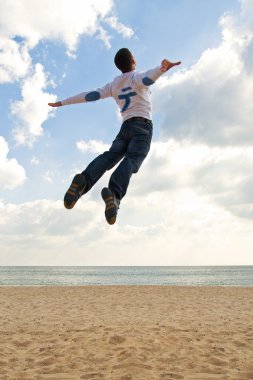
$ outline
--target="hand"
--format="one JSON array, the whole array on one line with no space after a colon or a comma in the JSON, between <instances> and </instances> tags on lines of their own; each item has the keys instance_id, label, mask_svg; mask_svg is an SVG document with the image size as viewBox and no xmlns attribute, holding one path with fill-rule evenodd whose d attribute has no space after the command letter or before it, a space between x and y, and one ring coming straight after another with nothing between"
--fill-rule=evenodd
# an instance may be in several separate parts
<instances>
[{"instance_id":1,"label":"hand","mask_svg":"<svg viewBox=\"0 0 253 380\"><path fill-rule=\"evenodd\" d=\"M175 62L174 63L169 61L170 60L164 59L161 63L161 68L160 68L162 72L166 72L167 71L173 67L181 64L181 61Z\"/></svg>"},{"instance_id":2,"label":"hand","mask_svg":"<svg viewBox=\"0 0 253 380\"><path fill-rule=\"evenodd\" d=\"M59 100L58 102L52 103L48 103L49 106L54 107L58 107L62 106L62 104Z\"/></svg>"}]
</instances>

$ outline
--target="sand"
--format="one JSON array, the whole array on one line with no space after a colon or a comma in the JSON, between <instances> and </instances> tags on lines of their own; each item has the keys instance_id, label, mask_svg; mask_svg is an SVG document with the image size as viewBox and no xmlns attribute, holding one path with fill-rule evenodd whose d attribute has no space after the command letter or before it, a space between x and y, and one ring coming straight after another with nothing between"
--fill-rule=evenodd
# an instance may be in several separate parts
<instances>
[{"instance_id":1,"label":"sand","mask_svg":"<svg viewBox=\"0 0 253 380\"><path fill-rule=\"evenodd\" d=\"M136 380L207 379L232 380L253 379L253 288L142 286L86 286L82 287L0 287L0 379L26 380L31 379L81 379Z\"/></svg>"}]
</instances>

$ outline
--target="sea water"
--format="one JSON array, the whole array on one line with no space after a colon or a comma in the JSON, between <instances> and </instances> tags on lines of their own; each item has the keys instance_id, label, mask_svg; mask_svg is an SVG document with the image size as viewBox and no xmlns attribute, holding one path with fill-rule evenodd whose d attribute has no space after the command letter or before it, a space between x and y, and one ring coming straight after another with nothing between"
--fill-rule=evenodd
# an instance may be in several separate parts
<instances>
[{"instance_id":1,"label":"sea water","mask_svg":"<svg viewBox=\"0 0 253 380\"><path fill-rule=\"evenodd\" d=\"M0 286L73 286L96 285L169 285L192 286L253 286L253 266L177 266L132 266L124 267L118 266L114 267L104 266L47 266L15 266L2 266L0 269Z\"/></svg>"}]
</instances>

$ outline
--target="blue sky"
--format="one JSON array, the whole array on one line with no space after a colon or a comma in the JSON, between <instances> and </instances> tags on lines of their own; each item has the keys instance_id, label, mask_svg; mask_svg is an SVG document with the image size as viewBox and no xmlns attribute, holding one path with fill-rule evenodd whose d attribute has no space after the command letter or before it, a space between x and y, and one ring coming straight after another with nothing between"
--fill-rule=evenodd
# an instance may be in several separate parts
<instances>
[{"instance_id":1,"label":"blue sky","mask_svg":"<svg viewBox=\"0 0 253 380\"><path fill-rule=\"evenodd\" d=\"M43 2L28 0L9 3L3 0L0 4L0 177L1 184L0 199L1 217L0 265L191 265L252 264L253 181L250 176L253 158L252 107L253 13L252 2L248 0L209 0L145 1L145 8L142 1L87 0ZM84 169L90 160L109 146L121 125L116 106L111 98L94 103L68 106L55 110L48 108L47 102L61 99L105 84L119 74L113 63L115 52L122 47L130 47L136 57L140 71L157 66L163 58L182 61L182 65L163 76L152 88L154 133L152 149L140 172L132 178L128 194L122 203L117 223L114 227L106 225L100 191L108 182L108 172L84 199L84 196L72 211L63 209L62 198L74 174Z\"/></svg>"}]
</instances>

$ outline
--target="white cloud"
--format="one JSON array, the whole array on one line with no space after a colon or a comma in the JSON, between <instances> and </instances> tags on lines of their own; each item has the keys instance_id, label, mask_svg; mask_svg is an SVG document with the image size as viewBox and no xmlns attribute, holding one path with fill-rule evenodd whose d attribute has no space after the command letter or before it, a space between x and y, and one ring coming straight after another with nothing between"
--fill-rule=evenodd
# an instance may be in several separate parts
<instances>
[{"instance_id":1,"label":"white cloud","mask_svg":"<svg viewBox=\"0 0 253 380\"><path fill-rule=\"evenodd\" d=\"M51 171L49 170L45 172L42 176L43 179L47 182L52 183L53 181L54 173Z\"/></svg>"},{"instance_id":2,"label":"white cloud","mask_svg":"<svg viewBox=\"0 0 253 380\"><path fill-rule=\"evenodd\" d=\"M250 175L253 162L253 148L235 147L214 147L203 144L195 144L185 141L180 143L172 139L165 142L159 142L153 143L150 153L143 165L140 172L134 179L134 191L134 196L141 197L145 195L154 193L160 199L161 195L158 194L165 192L169 198L175 192L190 189L201 197L208 197L210 203L220 207L236 216L253 219L253 181Z\"/></svg>"},{"instance_id":3,"label":"white cloud","mask_svg":"<svg viewBox=\"0 0 253 380\"><path fill-rule=\"evenodd\" d=\"M97 140L91 140L87 141L81 140L76 143L77 149L84 153L88 152L91 153L98 153L100 154L109 149L109 145Z\"/></svg>"},{"instance_id":4,"label":"white cloud","mask_svg":"<svg viewBox=\"0 0 253 380\"><path fill-rule=\"evenodd\" d=\"M40 200L19 204L7 204L0 201L0 214L1 236L0 242L1 258L1 263L10 263L18 265L22 263L27 264L63 263L67 260L77 264L77 259L84 255L85 248L89 252L88 247L96 239L98 219L102 219L103 215L98 213L96 203L92 201L87 201L80 204L78 208L70 211L65 209L62 201ZM75 249L80 244L78 250ZM74 250L76 253L73 257Z\"/></svg>"},{"instance_id":5,"label":"white cloud","mask_svg":"<svg viewBox=\"0 0 253 380\"><path fill-rule=\"evenodd\" d=\"M31 146L37 138L43 134L42 124L48 117L50 112L47 102L55 100L53 96L45 92L48 83L41 64L33 65L31 57L32 50L41 40L59 41L66 46L68 54L74 57L80 37L84 35L95 35L104 42L106 47L110 48L110 35L104 26L109 23L112 27L125 37L130 37L133 31L119 22L114 14L113 0L72 0L57 0L53 1L47 0L42 2L38 0L15 1L1 0L0 5L0 83L14 82L22 79L21 88L23 99L12 104L12 112L17 118L20 124L14 131L14 136L18 144L27 144Z\"/></svg>"},{"instance_id":6,"label":"white cloud","mask_svg":"<svg viewBox=\"0 0 253 380\"><path fill-rule=\"evenodd\" d=\"M130 38L132 37L134 33L133 29L119 22L116 16L112 16L105 18L105 22L125 38ZM110 44L111 37L109 33L102 27L101 26L97 28L99 33L98 35L99 39L101 39L104 43L107 48L111 48L111 42Z\"/></svg>"},{"instance_id":7,"label":"white cloud","mask_svg":"<svg viewBox=\"0 0 253 380\"><path fill-rule=\"evenodd\" d=\"M190 190L202 197L207 197L212 205L222 208L235 216L246 219L253 219L253 181L250 175L253 162L253 147L249 147L231 146L225 147L211 146L201 143L193 143L189 141L183 141L179 142L172 139L162 142L153 142L151 148L150 152L137 175L133 175L128 192L133 198L151 197L149 199L160 199L163 193L170 198L174 193ZM80 140L77 144L78 149L85 153L101 153L109 148L100 141L93 140L86 142ZM161 214L157 213L157 222L161 219ZM93 193L96 198L99 193L96 189ZM110 175L112 171L106 173L106 177ZM136 215L136 219L143 219ZM192 203L191 198L188 203Z\"/></svg>"},{"instance_id":8,"label":"white cloud","mask_svg":"<svg viewBox=\"0 0 253 380\"><path fill-rule=\"evenodd\" d=\"M29 54L28 47L26 43L19 43L6 37L0 35L0 83L5 83L12 82L18 79L24 77L28 73L31 63L31 58Z\"/></svg>"},{"instance_id":9,"label":"white cloud","mask_svg":"<svg viewBox=\"0 0 253 380\"><path fill-rule=\"evenodd\" d=\"M62 201L40 200L19 204L0 203L0 220L2 236L0 240L1 265L135 265L201 265L252 264L252 255L253 243L252 238L253 228L248 219L253 217L252 200L252 182L249 181L248 172L253 160L253 148L229 147L211 147L204 144L180 143L174 140L163 142L155 142L148 157L144 162L138 174L133 175L126 197L122 200L116 225L108 226L104 217L104 203L97 192L102 187L102 183L96 184L96 188L80 199L73 210L65 210ZM84 152L87 147L96 150L96 144L89 142L84 144Z\"/></svg>"},{"instance_id":10,"label":"white cloud","mask_svg":"<svg viewBox=\"0 0 253 380\"><path fill-rule=\"evenodd\" d=\"M158 203L155 194L137 198L130 195L122 203L119 213L117 224L113 226L107 225L104 216L104 205L102 201L96 202L85 196L78 203L73 210L65 210L61 201L40 200L19 205L0 203L0 213L1 235L0 243L1 257L0 265L159 265L201 265L252 264L252 227L242 219L238 219L220 207L209 202L208 197L200 196L191 190L184 189L175 193L166 192L160 193Z\"/></svg>"},{"instance_id":11,"label":"white cloud","mask_svg":"<svg viewBox=\"0 0 253 380\"><path fill-rule=\"evenodd\" d=\"M107 31L102 27L99 27L98 30L98 38L103 41L107 49L111 48L111 42L110 44L111 37Z\"/></svg>"},{"instance_id":12,"label":"white cloud","mask_svg":"<svg viewBox=\"0 0 253 380\"><path fill-rule=\"evenodd\" d=\"M49 114L53 112L51 108L47 106L48 101L54 101L57 97L44 91L47 85L47 78L42 65L40 64L36 64L34 73L23 81L21 88L22 100L13 102L11 106L11 111L18 121L19 125L13 130L14 138L18 144L25 144L31 146L37 138L43 134L42 124L48 118Z\"/></svg>"},{"instance_id":13,"label":"white cloud","mask_svg":"<svg viewBox=\"0 0 253 380\"><path fill-rule=\"evenodd\" d=\"M43 3L37 0L26 0L25 2L4 0L0 2L0 83L12 82L24 77L28 73L31 68L31 59L30 52L41 40L45 39L59 41L66 45L69 54L74 56L75 51L80 37L84 34L93 35L98 31L102 38L107 44L105 36L106 32L101 25L101 20L111 12L113 4L111 0L106 0L102 2L97 0L77 0L70 2L67 0L59 0L53 1L45 0Z\"/></svg>"},{"instance_id":14,"label":"white cloud","mask_svg":"<svg viewBox=\"0 0 253 380\"><path fill-rule=\"evenodd\" d=\"M79 39L82 34L89 34L91 35L95 33L100 22L112 9L113 3L111 0L105 0L102 2L98 0L75 0L71 2L67 0L55 0L54 2L47 0L41 2L37 0L26 0L25 2L15 1L10 2L1 0L0 9L1 32L5 35L12 36L18 36L22 37L26 40L30 47L34 47L41 39L53 39L61 41L65 44L70 51L75 51Z\"/></svg>"},{"instance_id":15,"label":"white cloud","mask_svg":"<svg viewBox=\"0 0 253 380\"><path fill-rule=\"evenodd\" d=\"M114 13L113 0L75 0L71 2L68 0L56 0L53 2L49 0L45 0L42 2L38 0L15 1L2 0L0 3L0 83L13 81L23 77L28 72L31 62L30 51L43 39L59 41L66 45L69 54L74 55L81 35L96 35L103 40L106 46L110 46L110 36L103 26L103 21L111 26L126 38L130 37L134 34L131 28L120 23ZM19 38L20 42L15 38Z\"/></svg>"},{"instance_id":16,"label":"white cloud","mask_svg":"<svg viewBox=\"0 0 253 380\"><path fill-rule=\"evenodd\" d=\"M12 158L8 158L8 154L9 150L8 145L4 138L0 135L0 184L1 188L6 189L13 189L23 184L26 178L26 174L24 168L18 163L16 159Z\"/></svg>"},{"instance_id":17,"label":"white cloud","mask_svg":"<svg viewBox=\"0 0 253 380\"><path fill-rule=\"evenodd\" d=\"M40 161L34 156L33 155L30 161L31 165L39 165Z\"/></svg>"},{"instance_id":18,"label":"white cloud","mask_svg":"<svg viewBox=\"0 0 253 380\"><path fill-rule=\"evenodd\" d=\"M132 37L134 33L133 29L127 26L126 26L118 21L117 17L113 16L106 18L106 21L112 28L116 30L124 36L122 37L128 38Z\"/></svg>"},{"instance_id":19,"label":"white cloud","mask_svg":"<svg viewBox=\"0 0 253 380\"><path fill-rule=\"evenodd\" d=\"M201 141L213 145L236 145L253 144L253 134L252 130L253 108L252 104L253 92L253 55L252 51L253 41L253 27L252 22L246 21L247 10L250 6L251 2L242 2L242 8L240 16L236 18L226 14L220 21L222 32L222 42L217 48L207 49L201 56L197 63L190 68L161 79L159 88L155 89L155 110L164 116L162 131L162 137L171 137L182 140L187 139L194 141Z\"/></svg>"}]
</instances>

